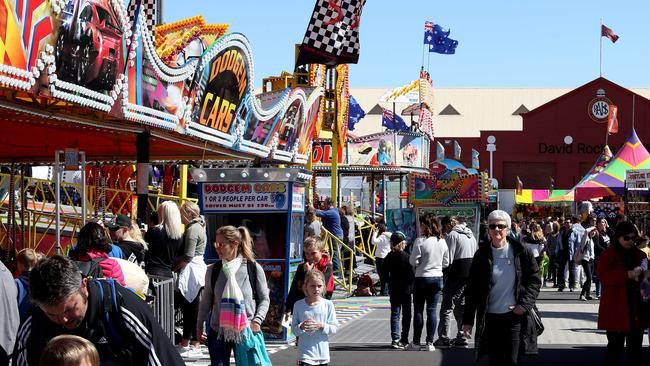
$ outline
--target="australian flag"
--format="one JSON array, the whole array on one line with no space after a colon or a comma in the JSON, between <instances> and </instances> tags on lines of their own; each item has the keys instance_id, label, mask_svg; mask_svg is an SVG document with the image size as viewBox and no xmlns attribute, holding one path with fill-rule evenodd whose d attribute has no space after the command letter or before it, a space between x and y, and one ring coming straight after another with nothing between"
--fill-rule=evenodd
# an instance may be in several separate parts
<instances>
[{"instance_id":1,"label":"australian flag","mask_svg":"<svg viewBox=\"0 0 650 366\"><path fill-rule=\"evenodd\" d=\"M443 54L454 54L459 41L448 38L451 30L444 29L439 25L432 22L425 21L424 44L429 45L429 52L433 52Z\"/></svg>"},{"instance_id":2,"label":"australian flag","mask_svg":"<svg viewBox=\"0 0 650 366\"><path fill-rule=\"evenodd\" d=\"M446 38L445 40L440 43L433 45L429 45L429 52L432 52L442 54L455 54L456 47L458 46L458 41L450 38Z\"/></svg>"},{"instance_id":3,"label":"australian flag","mask_svg":"<svg viewBox=\"0 0 650 366\"><path fill-rule=\"evenodd\" d=\"M382 126L389 130L398 131L409 131L409 127L405 123L403 119L398 115L394 115L393 112L385 108L382 115Z\"/></svg>"},{"instance_id":4,"label":"australian flag","mask_svg":"<svg viewBox=\"0 0 650 366\"><path fill-rule=\"evenodd\" d=\"M358 103L352 95L349 96L348 113L348 130L353 131L356 125L366 114Z\"/></svg>"},{"instance_id":5,"label":"australian flag","mask_svg":"<svg viewBox=\"0 0 650 366\"><path fill-rule=\"evenodd\" d=\"M424 44L433 45L443 42L449 35L450 31L444 29L439 25L432 22L426 21L425 24L424 40Z\"/></svg>"}]
</instances>

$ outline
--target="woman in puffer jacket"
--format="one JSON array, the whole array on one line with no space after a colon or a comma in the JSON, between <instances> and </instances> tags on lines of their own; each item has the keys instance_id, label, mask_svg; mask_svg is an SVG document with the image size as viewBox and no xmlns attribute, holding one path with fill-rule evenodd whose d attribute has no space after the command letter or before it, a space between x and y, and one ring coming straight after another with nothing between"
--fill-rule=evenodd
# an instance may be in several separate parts
<instances>
[{"instance_id":1,"label":"woman in puffer jacket","mask_svg":"<svg viewBox=\"0 0 650 366\"><path fill-rule=\"evenodd\" d=\"M70 255L71 259L86 262L90 261L96 258L103 258L98 263L102 269L105 278L115 278L122 286L126 286L123 273L119 264L114 258L110 258L107 253L111 251L110 241L105 234L104 228L96 222L90 222L80 229L77 240L77 244L74 250Z\"/></svg>"}]
</instances>

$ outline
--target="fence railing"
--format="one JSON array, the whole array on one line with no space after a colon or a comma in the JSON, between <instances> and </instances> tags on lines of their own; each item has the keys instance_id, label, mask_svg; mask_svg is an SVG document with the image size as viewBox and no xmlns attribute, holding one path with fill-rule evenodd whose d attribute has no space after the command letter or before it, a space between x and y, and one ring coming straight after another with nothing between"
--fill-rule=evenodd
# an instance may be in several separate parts
<instances>
[{"instance_id":1,"label":"fence railing","mask_svg":"<svg viewBox=\"0 0 650 366\"><path fill-rule=\"evenodd\" d=\"M20 182L21 178L17 175L13 175L15 191L17 205L13 219L12 234L8 231L9 193L9 189L12 177L10 174L0 174L0 249L6 250L10 247L29 248L38 250L48 254L53 254L54 247L50 244L51 236L55 236L55 185L53 181L30 177L25 177L22 186ZM136 194L129 190L100 187L88 185L86 198L87 206L86 218L90 220L95 219L104 220L109 219L118 213L130 214L133 218ZM76 241L76 233L82 224L81 194L81 184L62 182L61 187L61 220L62 246L64 250L70 245ZM162 201L173 201L180 205L186 201L197 202L197 199L149 193L147 206L154 211ZM12 243L8 241L14 236L20 237ZM19 207L24 204L23 210Z\"/></svg>"},{"instance_id":2,"label":"fence railing","mask_svg":"<svg viewBox=\"0 0 650 366\"><path fill-rule=\"evenodd\" d=\"M375 260L375 256L376 246L372 243L372 239L376 230L375 225L362 216L355 215L355 221L363 223L358 229L357 234L355 238L356 246L357 251L363 254L365 258L369 258L374 264Z\"/></svg>"},{"instance_id":3,"label":"fence railing","mask_svg":"<svg viewBox=\"0 0 650 366\"><path fill-rule=\"evenodd\" d=\"M153 301L152 308L154 315L161 325L166 335L174 342L175 321L174 308L174 283L173 278L168 278L153 276L149 276L153 293Z\"/></svg>"},{"instance_id":4,"label":"fence railing","mask_svg":"<svg viewBox=\"0 0 650 366\"><path fill-rule=\"evenodd\" d=\"M347 292L352 293L353 289L352 282L353 276L354 254L354 250L340 239L322 227L324 234L323 238L325 242L327 252L330 254L334 269L333 272L334 279L336 284Z\"/></svg>"}]
</instances>

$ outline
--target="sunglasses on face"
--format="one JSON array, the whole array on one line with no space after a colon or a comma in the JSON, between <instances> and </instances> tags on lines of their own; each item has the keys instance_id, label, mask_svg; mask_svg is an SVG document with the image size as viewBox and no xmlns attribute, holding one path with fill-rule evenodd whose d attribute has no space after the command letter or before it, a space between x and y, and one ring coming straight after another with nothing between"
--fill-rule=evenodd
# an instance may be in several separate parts
<instances>
[{"instance_id":1,"label":"sunglasses on face","mask_svg":"<svg viewBox=\"0 0 650 366\"><path fill-rule=\"evenodd\" d=\"M508 225L500 224L490 224L488 225L489 229L494 230L498 228L498 230L503 230L508 227L506 226Z\"/></svg>"},{"instance_id":2,"label":"sunglasses on face","mask_svg":"<svg viewBox=\"0 0 650 366\"><path fill-rule=\"evenodd\" d=\"M636 236L631 234L630 235L626 235L621 238L624 238L622 239L626 241L630 241L634 239L635 239Z\"/></svg>"}]
</instances>

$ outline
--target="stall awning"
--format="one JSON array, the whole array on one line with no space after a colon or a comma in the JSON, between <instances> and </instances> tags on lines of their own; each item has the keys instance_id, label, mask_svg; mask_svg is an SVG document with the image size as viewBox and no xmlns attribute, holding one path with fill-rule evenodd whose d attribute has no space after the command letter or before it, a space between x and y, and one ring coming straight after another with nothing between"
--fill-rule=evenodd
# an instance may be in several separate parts
<instances>
[{"instance_id":1,"label":"stall awning","mask_svg":"<svg viewBox=\"0 0 650 366\"><path fill-rule=\"evenodd\" d=\"M531 204L536 203L543 200L556 199L560 200L562 199L557 197L564 197L570 190L554 190L550 191L550 193L548 189L523 189L520 195L515 194L515 204Z\"/></svg>"},{"instance_id":2,"label":"stall awning","mask_svg":"<svg viewBox=\"0 0 650 366\"><path fill-rule=\"evenodd\" d=\"M84 118L81 113L66 114L60 109L51 110L36 108L31 105L16 104L5 101L0 101L0 163L48 164L54 161L55 151L67 148L74 148L85 152L87 161L123 162L134 162L136 158L136 135L150 129L146 126L118 120L100 115L95 112ZM220 147L171 131L167 132L157 130L151 131L150 161L235 160L251 160L252 156Z\"/></svg>"}]
</instances>

